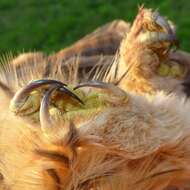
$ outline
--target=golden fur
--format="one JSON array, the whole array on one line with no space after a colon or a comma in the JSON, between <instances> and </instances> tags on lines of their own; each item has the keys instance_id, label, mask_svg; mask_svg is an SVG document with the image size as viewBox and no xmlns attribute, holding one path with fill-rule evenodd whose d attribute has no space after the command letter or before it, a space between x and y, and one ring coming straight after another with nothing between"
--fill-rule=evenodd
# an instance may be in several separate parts
<instances>
[{"instance_id":1,"label":"golden fur","mask_svg":"<svg viewBox=\"0 0 190 190\"><path fill-rule=\"evenodd\" d=\"M190 161L189 158L189 130L190 122L188 114L190 110L189 101L180 100L174 96L168 96L161 94L151 98L151 102L144 97L138 96L131 94L127 102L122 105L107 109L87 122L77 126L77 133L67 146L61 143L64 138L58 131L54 130L51 135L56 138L56 143L48 140L45 134L43 134L37 126L31 126L24 121L12 115L7 108L6 104L1 118L0 159L1 157L0 171L3 175L3 179L1 183L2 189L19 190L25 189L46 190L48 189L53 190L62 189L67 190L78 189L100 189L104 190L113 189L128 190L137 189L141 190L154 189L162 190L167 187L173 186L182 188L188 187L188 183L190 171L188 166ZM68 147L74 146L77 156L72 159L72 153Z\"/></svg>"},{"instance_id":2,"label":"golden fur","mask_svg":"<svg viewBox=\"0 0 190 190\"><path fill-rule=\"evenodd\" d=\"M5 190L104 190L167 190L176 188L183 189L189 189L190 170L189 166L190 162L190 122L189 115L190 109L189 100L173 95L167 95L161 92L153 93L143 93L143 96L136 93L126 91L127 101L120 97L110 96L110 99L115 98L115 105L104 109L86 122L82 122L76 126L72 126L72 134L69 142L66 144L64 140L66 136L65 128L72 125L66 122L62 125L56 126L49 134L43 133L38 125L32 124L23 119L13 115L8 109L10 98L6 96L1 91L0 139L0 189ZM13 93L17 91L21 86L25 85L31 80L41 78L43 69L37 69L38 65L26 67L23 65L18 72L14 63L5 66L0 78L2 83L10 87ZM73 84L78 83L78 66L74 64L74 67L69 67L69 73L64 72L64 70L51 70L46 77L52 78ZM148 88L149 84L142 92L149 92L153 90Z\"/></svg>"},{"instance_id":3,"label":"golden fur","mask_svg":"<svg viewBox=\"0 0 190 190\"><path fill-rule=\"evenodd\" d=\"M130 30L125 36L122 40L120 45L119 50L114 63L113 63L108 75L105 76L105 80L116 84L123 89L127 91L134 92L138 94L153 94L160 91L163 91L168 94L174 92L180 96L186 94L184 93L185 89L183 83L188 75L190 70L189 54L184 52L176 51L175 52L168 46L172 44L165 41L161 41L157 35L154 39L153 42L149 41L147 42L141 41L141 38L144 34L146 30L151 33L159 32L160 28L156 25L150 21L145 20L143 17L146 12L151 13L151 10L140 8L139 13L136 17ZM160 67L163 63L170 66L177 65L181 67L185 70L185 74L181 77L177 77L169 75L164 76L160 75L159 71ZM150 25L153 28L145 28Z\"/></svg>"}]
</instances>

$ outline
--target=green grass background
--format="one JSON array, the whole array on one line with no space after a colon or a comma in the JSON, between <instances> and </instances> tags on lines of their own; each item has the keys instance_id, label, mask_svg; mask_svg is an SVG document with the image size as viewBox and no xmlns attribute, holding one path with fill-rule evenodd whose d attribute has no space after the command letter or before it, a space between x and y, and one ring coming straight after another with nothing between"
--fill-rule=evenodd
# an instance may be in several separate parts
<instances>
[{"instance_id":1,"label":"green grass background","mask_svg":"<svg viewBox=\"0 0 190 190\"><path fill-rule=\"evenodd\" d=\"M161 14L165 15L177 24L177 35L180 40L182 49L189 50L190 46L190 0L145 0L141 1L137 0L0 0L0 54L9 51L29 51L40 50L48 53L56 51L70 44L93 30L97 27L106 23L114 19L124 19L127 21L131 22L137 13L137 7L143 3L147 7L156 9L157 7Z\"/></svg>"}]
</instances>

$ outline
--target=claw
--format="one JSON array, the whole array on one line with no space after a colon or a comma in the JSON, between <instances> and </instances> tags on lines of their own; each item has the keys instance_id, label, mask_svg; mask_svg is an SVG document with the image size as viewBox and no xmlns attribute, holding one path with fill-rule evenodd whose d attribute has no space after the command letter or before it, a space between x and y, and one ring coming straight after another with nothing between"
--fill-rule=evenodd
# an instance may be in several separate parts
<instances>
[{"instance_id":1,"label":"claw","mask_svg":"<svg viewBox=\"0 0 190 190\"><path fill-rule=\"evenodd\" d=\"M156 24L157 24L167 33L171 35L174 35L174 33L171 27L166 19L159 15L159 13L155 11L153 14L153 18Z\"/></svg>"},{"instance_id":2,"label":"claw","mask_svg":"<svg viewBox=\"0 0 190 190\"><path fill-rule=\"evenodd\" d=\"M54 91L58 91L64 94L67 94L72 97L79 101L80 103L84 104L82 100L77 96L69 90L66 88L58 86L54 85L56 86L54 86L47 91L42 99L41 103L40 112L40 122L43 129L48 128L50 128L52 125L52 123L49 112L50 100L51 96Z\"/></svg>"},{"instance_id":3,"label":"claw","mask_svg":"<svg viewBox=\"0 0 190 190\"><path fill-rule=\"evenodd\" d=\"M22 99L26 97L26 95L27 97L29 93L38 88L44 86L52 84L59 86L67 86L67 85L61 82L56 80L43 79L39 80L33 81L16 93L13 99L13 101L17 102L22 101Z\"/></svg>"},{"instance_id":4,"label":"claw","mask_svg":"<svg viewBox=\"0 0 190 190\"><path fill-rule=\"evenodd\" d=\"M60 139L56 137L55 133L51 134L51 130L52 130L54 125L51 119L50 113L49 112L50 100L52 93L58 90L60 90L60 87L56 86L54 86L48 90L45 94L42 100L40 110L40 122L42 131L44 131L49 139L54 141L54 143L59 142ZM61 136L61 142L70 147L72 155L72 161L74 161L76 157L77 154L76 153L75 146L74 148L73 143L75 143L77 135L77 133L75 125L71 122L70 121L68 128L66 128L67 132L68 133L64 133L64 136ZM72 97L75 97L71 91L63 89L62 93L63 92L69 95L72 95ZM59 131L60 133L62 132L60 131ZM49 131L50 133L48 133ZM74 140L75 138L75 142ZM58 135L59 137L59 134Z\"/></svg>"},{"instance_id":5,"label":"claw","mask_svg":"<svg viewBox=\"0 0 190 190\"><path fill-rule=\"evenodd\" d=\"M59 87L57 86L55 86L51 88L47 91L42 99L41 103L40 112L40 121L42 129L51 128L53 126L52 121L50 117L49 110L50 102L50 98L53 92L57 90L58 90Z\"/></svg>"},{"instance_id":6,"label":"claw","mask_svg":"<svg viewBox=\"0 0 190 190\"><path fill-rule=\"evenodd\" d=\"M178 40L177 42L176 36L174 31L171 27L167 20L161 16L160 16L158 12L154 12L153 15L156 25L157 24L167 33L169 37L167 38L169 38L171 42L173 42L176 47L180 46L179 45Z\"/></svg>"},{"instance_id":7,"label":"claw","mask_svg":"<svg viewBox=\"0 0 190 190\"><path fill-rule=\"evenodd\" d=\"M179 46L178 42L176 38L175 30L172 27L172 26L167 19L166 19L159 14L160 13L156 11L152 12L151 10L144 10L144 17L145 23L149 23L149 22L157 25L163 30L162 35L160 31L159 36L160 34L162 39L166 38L166 41L168 41L173 44L177 47ZM165 34L166 36L163 35ZM150 25L151 27L151 24Z\"/></svg>"},{"instance_id":8,"label":"claw","mask_svg":"<svg viewBox=\"0 0 190 190\"><path fill-rule=\"evenodd\" d=\"M48 85L55 85L60 87L61 86L65 86L67 85L59 81L55 80L42 79L40 80L33 81L26 86L24 87L16 93L11 101L10 105L10 109L14 111L12 112L19 113L25 111L30 108L31 110L25 114L25 115L33 112L37 110L39 107L40 106L36 105L38 102L37 99L39 99L40 102L40 93L35 93L38 97L36 100L35 98L37 97L32 98L32 95L31 97L28 95L34 91L40 87L45 87ZM35 104L35 108L33 108L34 104ZM27 103L27 104L24 103L28 102Z\"/></svg>"},{"instance_id":9,"label":"claw","mask_svg":"<svg viewBox=\"0 0 190 190\"><path fill-rule=\"evenodd\" d=\"M82 83L80 84L75 87L74 90L75 90L82 87L93 87L97 88L106 89L110 90L114 95L121 97L126 97L126 92L114 85L109 83L106 83L98 81L88 81L90 82Z\"/></svg>"},{"instance_id":10,"label":"claw","mask_svg":"<svg viewBox=\"0 0 190 190\"><path fill-rule=\"evenodd\" d=\"M160 40L160 42L164 41L173 42L174 40L172 36L168 34L161 32L147 32L142 34L138 37L140 42L143 43L150 43L150 44L155 42L159 42Z\"/></svg>"},{"instance_id":11,"label":"claw","mask_svg":"<svg viewBox=\"0 0 190 190\"><path fill-rule=\"evenodd\" d=\"M82 104L84 105L84 103L78 96L68 89L63 87L62 87L58 89L58 91L64 94L66 93L67 94L73 98L77 100Z\"/></svg>"},{"instance_id":12,"label":"claw","mask_svg":"<svg viewBox=\"0 0 190 190\"><path fill-rule=\"evenodd\" d=\"M21 115L30 115L39 110L42 93L40 92L38 92L38 88L43 89L44 87L44 91L50 87L52 86L53 88L57 89L58 92L64 94L62 93L67 94L78 101L82 104L84 104L82 100L68 89L64 87L67 85L59 81L55 80L42 79L40 80L33 81L16 93L12 100L11 99L10 108L14 113Z\"/></svg>"}]
</instances>

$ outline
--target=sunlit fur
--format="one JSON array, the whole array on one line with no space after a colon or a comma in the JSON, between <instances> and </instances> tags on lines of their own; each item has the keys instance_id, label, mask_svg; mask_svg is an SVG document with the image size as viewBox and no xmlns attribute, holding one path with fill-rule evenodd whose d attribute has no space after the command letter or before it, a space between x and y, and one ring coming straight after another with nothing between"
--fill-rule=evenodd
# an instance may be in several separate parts
<instances>
[{"instance_id":1,"label":"sunlit fur","mask_svg":"<svg viewBox=\"0 0 190 190\"><path fill-rule=\"evenodd\" d=\"M127 92L128 101L124 101L118 97L115 106L107 108L87 121L73 128L73 138L66 145L62 141L65 137L64 129L68 127L69 123L56 126L52 133L47 135L42 132L39 126L31 124L21 118L13 115L8 108L9 104L11 93L1 93L0 137L0 189L5 190L83 190L91 189L96 190L153 190L161 190L170 189L178 187L180 189L189 188L190 171L189 167L190 159L190 135L189 131L190 121L189 117L190 107L190 102L184 98L180 98L174 95L169 95L159 92L155 95L145 95L143 96ZM44 70L37 67L42 66L37 63L28 66L22 65L18 73L15 64L4 65L0 77L2 84L6 85L10 87L10 91L15 92L22 86L27 84L30 80L42 78ZM72 84L78 84L78 66L74 64L74 66L69 68L72 72L67 73L63 70L59 69L50 71L46 78L52 78ZM64 133L59 133L61 129Z\"/></svg>"},{"instance_id":2,"label":"sunlit fur","mask_svg":"<svg viewBox=\"0 0 190 190\"><path fill-rule=\"evenodd\" d=\"M153 11L149 9L140 8L139 12L134 21L130 31L123 39L119 48L119 51L114 63L111 68L109 74L105 76L106 81L110 81L113 82L123 89L128 91L132 91L139 94L152 94L158 91L164 91L169 94L169 93L174 92L179 95L184 95L184 88L183 83L186 77L189 72L189 67L188 54L186 54L175 52L170 48L171 44L167 41L160 41L159 36L155 37L153 42L152 40L144 42L140 41L141 37L147 32L160 32L160 27L155 23L153 19L148 20L144 18L146 14L152 15ZM163 63L171 67L175 64L177 64L184 69L186 74L181 77L177 77L169 75L164 76L160 75L158 71L160 67ZM171 27L175 35L175 32L172 26ZM168 24L172 24L168 20Z\"/></svg>"},{"instance_id":3,"label":"sunlit fur","mask_svg":"<svg viewBox=\"0 0 190 190\"><path fill-rule=\"evenodd\" d=\"M173 186L188 187L188 183L190 171L188 166L190 161L189 130L190 122L188 114L190 110L189 102L171 95L170 97L160 93L158 95L147 98L143 96L139 96L132 94L128 94L128 102L123 102L119 99L115 106L105 110L88 121L77 126L77 132L68 145L62 144L63 134L54 130L51 135L56 141L49 141L46 135L44 135L38 126L32 125L10 113L8 109L8 99L1 95L1 105L2 111L1 118L0 159L1 157L0 172L3 175L1 185L3 190L20 190L24 189L47 190L99 189L106 190L130 190L135 189L140 190L155 189L161 190L167 187ZM72 152L69 147L75 146L76 156L72 161ZM55 126L63 129L68 125L67 123L63 126Z\"/></svg>"}]
</instances>

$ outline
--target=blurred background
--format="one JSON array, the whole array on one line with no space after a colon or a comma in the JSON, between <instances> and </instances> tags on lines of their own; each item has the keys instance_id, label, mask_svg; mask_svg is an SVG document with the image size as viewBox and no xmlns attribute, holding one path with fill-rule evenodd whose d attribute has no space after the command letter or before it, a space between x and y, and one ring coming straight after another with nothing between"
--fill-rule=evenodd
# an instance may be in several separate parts
<instances>
[{"instance_id":1,"label":"blurred background","mask_svg":"<svg viewBox=\"0 0 190 190\"><path fill-rule=\"evenodd\" d=\"M137 13L138 5L144 4L148 8L158 9L161 14L166 16L177 25L177 35L180 40L180 44L181 48L188 51L190 48L190 0L145 0L141 1L137 0L0 0L0 54L9 51L15 52L22 51L43 51L47 53L54 52L61 49L71 44L82 37L86 34L91 32L97 27L115 19L123 19L129 22L132 21Z\"/></svg>"}]
</instances>

